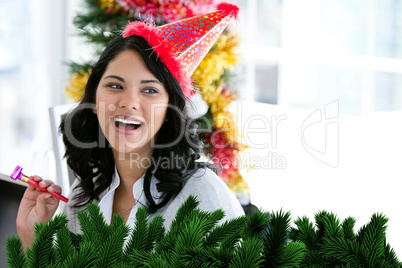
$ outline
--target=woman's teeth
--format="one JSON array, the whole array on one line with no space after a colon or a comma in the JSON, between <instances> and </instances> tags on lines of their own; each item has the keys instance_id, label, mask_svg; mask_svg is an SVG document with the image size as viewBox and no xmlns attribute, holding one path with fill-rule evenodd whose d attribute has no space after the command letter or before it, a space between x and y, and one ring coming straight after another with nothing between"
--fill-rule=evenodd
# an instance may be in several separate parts
<instances>
[{"instance_id":1,"label":"woman's teeth","mask_svg":"<svg viewBox=\"0 0 402 268\"><path fill-rule=\"evenodd\" d=\"M140 127L141 126L141 122L139 121L128 120L120 118L114 118L115 123L116 127L123 127L132 129L136 129Z\"/></svg>"}]
</instances>

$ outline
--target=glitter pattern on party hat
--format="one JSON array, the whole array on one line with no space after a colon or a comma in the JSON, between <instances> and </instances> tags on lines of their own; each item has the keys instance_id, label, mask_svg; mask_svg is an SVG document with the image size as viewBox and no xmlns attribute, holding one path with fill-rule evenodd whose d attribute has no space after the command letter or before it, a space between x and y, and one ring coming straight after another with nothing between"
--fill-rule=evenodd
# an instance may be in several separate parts
<instances>
[{"instance_id":1,"label":"glitter pattern on party hat","mask_svg":"<svg viewBox=\"0 0 402 268\"><path fill-rule=\"evenodd\" d=\"M124 38L135 35L142 37L146 40L158 55L158 56L181 85L183 92L186 97L190 97L194 92L191 83L191 75L208 52L217 39L229 23L231 18L237 18L239 8L235 5L227 3L220 3L217 7L216 11L156 27L145 22L136 21L132 22L127 25L123 34Z\"/></svg>"}]
</instances>

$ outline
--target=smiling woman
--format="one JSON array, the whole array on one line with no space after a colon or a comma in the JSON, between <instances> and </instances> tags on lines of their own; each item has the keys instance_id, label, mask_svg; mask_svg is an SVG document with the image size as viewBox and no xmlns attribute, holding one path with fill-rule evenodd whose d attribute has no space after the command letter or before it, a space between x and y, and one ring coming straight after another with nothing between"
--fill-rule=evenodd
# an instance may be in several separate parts
<instances>
[{"instance_id":1,"label":"smiling woman","mask_svg":"<svg viewBox=\"0 0 402 268\"><path fill-rule=\"evenodd\" d=\"M134 226L136 213L140 207L146 207L150 213L150 219L156 215L163 215L165 219L165 227L168 229L178 209L190 195L198 196L199 208L208 211L225 210L225 220L243 215L243 210L236 198L219 177L209 169L209 164L198 160L203 149L202 144L198 138L195 124L188 118L186 102L194 91L191 86L190 75L228 23L231 17L235 17L238 9L235 5L221 4L216 12L210 13L211 22L203 24L196 38L190 37L173 45L164 35L174 28L181 29L183 24L190 28L198 21L203 21L205 16L200 16L168 25L161 30L145 23L130 23L123 34L117 36L110 42L93 68L88 80L83 99L75 109L63 117L60 127L66 147L66 156L68 165L74 172L77 178L73 184L69 202L65 211L69 218L70 229L76 233L80 232L77 216L78 211L84 209L86 204L92 201L98 202L106 220L110 223L114 214L121 214L129 225ZM29 186L20 204L17 222L17 228L25 248L32 244L35 222L47 222L52 216L59 202L47 193L36 191ZM37 181L50 192L61 192L61 188L50 181L43 181L37 175L31 178Z\"/></svg>"},{"instance_id":2,"label":"smiling woman","mask_svg":"<svg viewBox=\"0 0 402 268\"><path fill-rule=\"evenodd\" d=\"M169 95L164 86L148 69L144 61L138 52L131 50L127 50L122 52L113 60L109 64L98 85L96 96L96 112L103 132L111 145L115 159L117 156L129 159L125 154L137 153L142 157L150 157L152 151L151 144L151 140L159 130L164 122L169 99Z\"/></svg>"}]
</instances>

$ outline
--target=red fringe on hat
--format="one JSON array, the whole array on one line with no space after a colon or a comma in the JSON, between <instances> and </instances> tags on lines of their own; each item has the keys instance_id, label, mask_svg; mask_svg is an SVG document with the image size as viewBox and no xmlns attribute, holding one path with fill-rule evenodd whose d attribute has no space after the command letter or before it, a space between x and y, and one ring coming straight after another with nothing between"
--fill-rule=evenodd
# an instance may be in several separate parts
<instances>
[{"instance_id":1,"label":"red fringe on hat","mask_svg":"<svg viewBox=\"0 0 402 268\"><path fill-rule=\"evenodd\" d=\"M184 70L181 62L173 52L166 41L162 36L163 35L162 31L153 25L145 22L139 21L135 21L129 23L125 28L123 35L124 38L134 35L142 37L146 40L167 68L178 81L182 88L184 95L189 99L195 92L192 86L192 82L191 78L186 76L182 70ZM230 16L236 19L239 11L239 8L235 5L227 3L221 3L217 6L217 10L223 13L224 17Z\"/></svg>"},{"instance_id":2,"label":"red fringe on hat","mask_svg":"<svg viewBox=\"0 0 402 268\"><path fill-rule=\"evenodd\" d=\"M224 16L233 16L233 18L238 19L237 15L238 17L239 8L235 5L228 3L223 2L219 4L218 3L217 10L224 11L222 12L226 15Z\"/></svg>"},{"instance_id":3,"label":"red fringe on hat","mask_svg":"<svg viewBox=\"0 0 402 268\"><path fill-rule=\"evenodd\" d=\"M191 78L184 75L182 71L183 69L180 62L176 59L173 53L169 51L169 49L164 46L165 39L160 36L160 31L154 26L150 24L140 21L136 21L128 23L125 28L123 35L124 38L133 35L139 36L145 39L156 53L160 59L165 65L167 68L178 81L182 88L184 95L188 98L192 95L194 90L192 86L192 82Z\"/></svg>"}]
</instances>

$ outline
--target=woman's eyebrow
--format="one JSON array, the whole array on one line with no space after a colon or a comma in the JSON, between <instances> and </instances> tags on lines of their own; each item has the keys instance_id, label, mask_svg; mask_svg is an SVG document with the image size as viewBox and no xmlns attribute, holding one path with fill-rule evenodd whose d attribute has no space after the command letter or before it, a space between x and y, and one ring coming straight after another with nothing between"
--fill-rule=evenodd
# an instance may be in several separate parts
<instances>
[{"instance_id":1,"label":"woman's eyebrow","mask_svg":"<svg viewBox=\"0 0 402 268\"><path fill-rule=\"evenodd\" d=\"M157 80L141 80L141 82L139 83L143 84L152 83L156 83L161 84L161 82Z\"/></svg>"},{"instance_id":2,"label":"woman's eyebrow","mask_svg":"<svg viewBox=\"0 0 402 268\"><path fill-rule=\"evenodd\" d=\"M118 80L122 82L125 82L124 78L114 75L108 75L110 76L106 76L105 79L109 78L113 78Z\"/></svg>"}]
</instances>

